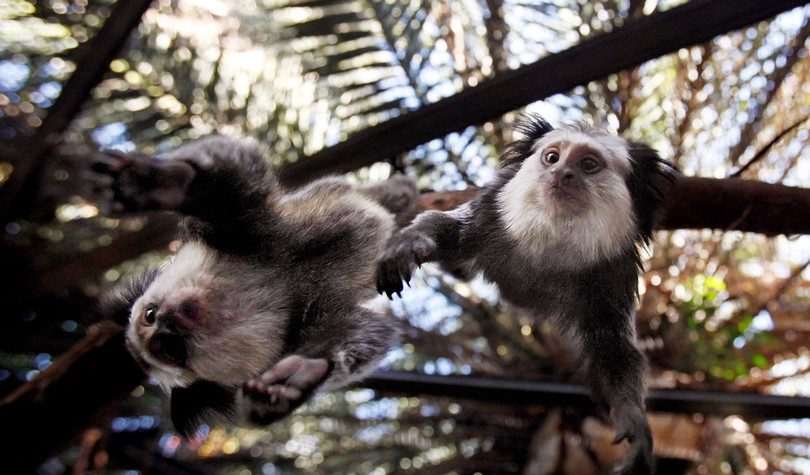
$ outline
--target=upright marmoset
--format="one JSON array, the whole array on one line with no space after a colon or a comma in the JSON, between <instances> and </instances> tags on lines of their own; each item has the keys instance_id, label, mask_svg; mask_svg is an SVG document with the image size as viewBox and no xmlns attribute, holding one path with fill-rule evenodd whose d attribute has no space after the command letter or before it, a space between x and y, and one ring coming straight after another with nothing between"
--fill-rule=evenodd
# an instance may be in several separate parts
<instances>
[{"instance_id":1,"label":"upright marmoset","mask_svg":"<svg viewBox=\"0 0 810 475\"><path fill-rule=\"evenodd\" d=\"M395 227L393 214L410 208L417 194L412 182L400 177L372 186L354 187L341 178L323 178L293 192L284 192L270 172L260 145L214 136L190 143L158 157L110 152L96 168L112 177L115 207L130 211L169 209L187 215L181 227L181 246L172 262L161 270L152 271L110 293L103 304L103 312L127 324L126 339L129 349L153 379L172 393L172 419L178 431L186 434L215 414L264 424L285 415L304 402L316 388L333 389L349 383L374 367L397 341L396 321L363 305L374 294L373 287L376 260Z\"/></svg>"},{"instance_id":2,"label":"upright marmoset","mask_svg":"<svg viewBox=\"0 0 810 475\"><path fill-rule=\"evenodd\" d=\"M631 447L616 469L620 473L646 474L653 470L652 441L644 410L644 359L636 345L634 321L638 290L638 276L642 268L638 247L650 241L655 217L677 175L677 170L647 146L634 144L581 124L553 128L540 117L529 117L518 127L525 137L509 145L503 157L503 165L494 181L474 200L450 212L431 211L420 214L412 224L395 235L388 244L378 269L377 288L390 296L401 291L417 264L438 261L445 270L467 273L479 271L498 286L504 299L554 323L571 347L582 355L590 390L597 401L611 408L611 416L617 429L616 442L627 439Z\"/></svg>"}]
</instances>

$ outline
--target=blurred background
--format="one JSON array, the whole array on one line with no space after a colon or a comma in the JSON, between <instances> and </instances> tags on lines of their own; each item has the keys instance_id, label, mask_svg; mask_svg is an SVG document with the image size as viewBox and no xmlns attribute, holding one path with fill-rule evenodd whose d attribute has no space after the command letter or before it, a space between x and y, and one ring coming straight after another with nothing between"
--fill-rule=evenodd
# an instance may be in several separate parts
<instances>
[{"instance_id":1,"label":"blurred background","mask_svg":"<svg viewBox=\"0 0 810 475\"><path fill-rule=\"evenodd\" d=\"M176 247L173 218L164 215L109 218L105 193L99 193L87 164L95 149L156 152L214 132L253 137L270 145L277 166L302 163L357 133L614 30L637 17L657 15L691 2L659 0L162 0L151 2L123 0L4 0L0 6L0 194L3 202L0 267L0 399L35 377L84 337L97 318L93 311L98 295L124 277L165 261ZM128 397L98 414L79 437L39 466L37 473L212 473L247 474L316 473L600 473L623 452L610 444L613 432L596 414L581 407L510 403L472 394L470 398L406 394L366 387L320 395L288 419L267 428L203 427L193 439L181 440L168 421L167 399L155 385L145 381L127 389ZM416 179L420 189L447 192L482 186L493 177L519 112L538 112L551 121L585 120L631 139L649 143L691 176L744 179L810 188L810 103L810 7L800 7L581 86L352 171L354 181L375 181L400 171ZM640 283L639 339L650 363L649 387L790 396L810 396L810 236L748 234L732 230L658 231ZM431 376L462 376L530 381L577 382L576 361L550 327L500 302L496 288L479 279L462 283L427 266L400 299L378 303L406 326L406 344L389 354L387 368ZM663 473L717 474L810 473L810 420L719 415L707 413L650 413ZM63 421L57 416L34 430L45 434ZM4 439L17 435L4 424Z\"/></svg>"}]
</instances>

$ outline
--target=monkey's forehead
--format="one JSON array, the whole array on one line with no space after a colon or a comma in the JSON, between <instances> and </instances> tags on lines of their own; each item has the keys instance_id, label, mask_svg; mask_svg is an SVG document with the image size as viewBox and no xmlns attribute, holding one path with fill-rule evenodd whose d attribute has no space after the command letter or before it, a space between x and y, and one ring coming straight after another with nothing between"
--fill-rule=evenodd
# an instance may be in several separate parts
<instances>
[{"instance_id":1,"label":"monkey's forehead","mask_svg":"<svg viewBox=\"0 0 810 475\"><path fill-rule=\"evenodd\" d=\"M564 145L568 147L582 147L598 153L613 167L629 173L632 165L628 142L620 137L608 134L600 130L587 128L577 125L578 126L565 127L553 130L536 140L531 149L535 153L552 145Z\"/></svg>"}]
</instances>

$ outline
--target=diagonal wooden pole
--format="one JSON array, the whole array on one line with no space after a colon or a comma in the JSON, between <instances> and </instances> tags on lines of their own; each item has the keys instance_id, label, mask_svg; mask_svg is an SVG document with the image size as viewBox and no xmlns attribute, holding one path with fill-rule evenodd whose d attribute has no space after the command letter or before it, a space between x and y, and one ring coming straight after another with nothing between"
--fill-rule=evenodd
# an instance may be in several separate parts
<instances>
[{"instance_id":1,"label":"diagonal wooden pole","mask_svg":"<svg viewBox=\"0 0 810 475\"><path fill-rule=\"evenodd\" d=\"M554 94L564 92L686 47L706 42L717 36L770 18L777 14L809 2L804 0L693 0L667 11L627 21L624 25L610 32L585 40L573 47L517 69L504 72L456 94L353 134L345 141L289 165L281 171L281 179L289 184L299 184L320 175L349 171L381 161L410 150L433 139L493 119Z\"/></svg>"},{"instance_id":2,"label":"diagonal wooden pole","mask_svg":"<svg viewBox=\"0 0 810 475\"><path fill-rule=\"evenodd\" d=\"M108 19L88 44L83 46L84 53L77 62L75 70L68 80L43 122L31 136L21 136L11 146L0 148L0 161L5 161L13 164L14 169L9 179L0 189L0 225L11 218L25 213L24 207L32 201L31 197L37 193L39 177L53 145L90 97L92 91L108 71L110 62L118 55L134 28L138 25L143 14L153 0L123 0L116 3Z\"/></svg>"}]
</instances>

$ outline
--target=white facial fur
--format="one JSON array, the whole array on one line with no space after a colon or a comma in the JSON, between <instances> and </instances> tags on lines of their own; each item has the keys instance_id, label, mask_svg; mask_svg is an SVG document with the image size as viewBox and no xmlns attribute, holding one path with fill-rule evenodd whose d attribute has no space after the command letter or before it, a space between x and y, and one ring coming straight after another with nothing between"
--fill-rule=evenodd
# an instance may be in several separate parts
<instances>
[{"instance_id":1,"label":"white facial fur","mask_svg":"<svg viewBox=\"0 0 810 475\"><path fill-rule=\"evenodd\" d=\"M627 142L621 138L576 125L553 130L535 143L533 147L534 153L524 161L518 172L503 188L498 197L501 216L507 230L525 252L536 259L540 264L569 269L577 269L613 256L633 242L636 227L630 194L624 181L632 166ZM549 190L551 177L546 165L542 162L545 149L554 148L565 150L584 145L598 152L606 164L602 170L586 178L575 203L559 201Z\"/></svg>"},{"instance_id":2,"label":"white facial fur","mask_svg":"<svg viewBox=\"0 0 810 475\"><path fill-rule=\"evenodd\" d=\"M150 367L148 373L165 389L178 386L187 386L195 380L203 379L229 385L240 384L266 368L267 364L279 356L288 319L283 289L279 282L273 282L273 276L220 254L198 242L188 242L182 246L175 257L133 305L127 335L130 345ZM181 368L159 361L144 348L154 328L141 325L146 305L155 304L162 308L178 305L188 299L193 299L199 306L198 318L191 330L192 335L188 340L188 368Z\"/></svg>"}]
</instances>

